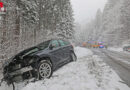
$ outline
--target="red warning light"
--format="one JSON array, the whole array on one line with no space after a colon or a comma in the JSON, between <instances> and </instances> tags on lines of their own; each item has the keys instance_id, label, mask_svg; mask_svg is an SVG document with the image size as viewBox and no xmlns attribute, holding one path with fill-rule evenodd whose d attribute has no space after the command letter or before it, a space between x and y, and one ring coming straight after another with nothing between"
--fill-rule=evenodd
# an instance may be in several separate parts
<instances>
[{"instance_id":1,"label":"red warning light","mask_svg":"<svg viewBox=\"0 0 130 90\"><path fill-rule=\"evenodd\" d=\"M0 12L5 12L5 8L4 7L3 2L0 2Z\"/></svg>"},{"instance_id":2,"label":"red warning light","mask_svg":"<svg viewBox=\"0 0 130 90\"><path fill-rule=\"evenodd\" d=\"M3 6L3 2L0 2L0 8L4 7Z\"/></svg>"}]
</instances>

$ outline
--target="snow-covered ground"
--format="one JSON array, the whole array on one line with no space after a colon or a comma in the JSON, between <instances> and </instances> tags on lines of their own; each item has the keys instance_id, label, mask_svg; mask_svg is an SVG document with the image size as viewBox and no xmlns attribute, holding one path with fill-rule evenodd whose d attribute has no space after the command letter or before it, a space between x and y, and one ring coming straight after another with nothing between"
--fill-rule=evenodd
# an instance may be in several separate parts
<instances>
[{"instance_id":1,"label":"snow-covered ground","mask_svg":"<svg viewBox=\"0 0 130 90\"><path fill-rule=\"evenodd\" d=\"M123 48L121 47L109 47L108 50L120 52L123 52Z\"/></svg>"},{"instance_id":2,"label":"snow-covered ground","mask_svg":"<svg viewBox=\"0 0 130 90\"><path fill-rule=\"evenodd\" d=\"M24 86L20 85L22 84L16 85L17 90L130 90L130 88L126 85L123 82L119 77L109 66L104 63L102 59L98 56L94 55L93 54L89 49L82 48L80 47L76 47L75 50L76 54L78 58L77 62L73 62L66 65L59 69L58 71L54 72L53 76L49 79L38 81L34 83L30 83ZM2 85L0 88L0 90L12 90L12 86L8 87L7 86L6 84L2 84Z\"/></svg>"}]
</instances>

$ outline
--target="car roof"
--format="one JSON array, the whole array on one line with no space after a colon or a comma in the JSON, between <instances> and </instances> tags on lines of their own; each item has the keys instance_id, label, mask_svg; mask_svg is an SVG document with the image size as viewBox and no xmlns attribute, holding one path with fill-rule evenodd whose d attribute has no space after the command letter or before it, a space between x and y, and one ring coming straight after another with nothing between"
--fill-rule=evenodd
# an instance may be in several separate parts
<instances>
[{"instance_id":1,"label":"car roof","mask_svg":"<svg viewBox=\"0 0 130 90\"><path fill-rule=\"evenodd\" d=\"M50 39L53 40L66 40L66 39L54 38L55 39Z\"/></svg>"},{"instance_id":2,"label":"car roof","mask_svg":"<svg viewBox=\"0 0 130 90\"><path fill-rule=\"evenodd\" d=\"M54 40L61 40L69 42L68 40L62 39L49 39L51 40L47 40L40 43L35 46L37 46L44 43L45 42L51 41L50 42Z\"/></svg>"}]
</instances>

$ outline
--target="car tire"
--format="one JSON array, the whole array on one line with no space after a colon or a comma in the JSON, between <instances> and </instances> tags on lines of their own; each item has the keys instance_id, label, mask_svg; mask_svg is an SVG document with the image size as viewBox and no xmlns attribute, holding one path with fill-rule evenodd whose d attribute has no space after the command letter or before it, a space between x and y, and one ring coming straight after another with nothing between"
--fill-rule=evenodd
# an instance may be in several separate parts
<instances>
[{"instance_id":1,"label":"car tire","mask_svg":"<svg viewBox=\"0 0 130 90\"><path fill-rule=\"evenodd\" d=\"M74 52L72 52L71 55L71 61L77 61L77 58Z\"/></svg>"},{"instance_id":2,"label":"car tire","mask_svg":"<svg viewBox=\"0 0 130 90\"><path fill-rule=\"evenodd\" d=\"M40 62L38 66L38 78L39 80L49 78L51 77L53 72L52 69L52 65L49 60L44 60L40 61Z\"/></svg>"}]
</instances>

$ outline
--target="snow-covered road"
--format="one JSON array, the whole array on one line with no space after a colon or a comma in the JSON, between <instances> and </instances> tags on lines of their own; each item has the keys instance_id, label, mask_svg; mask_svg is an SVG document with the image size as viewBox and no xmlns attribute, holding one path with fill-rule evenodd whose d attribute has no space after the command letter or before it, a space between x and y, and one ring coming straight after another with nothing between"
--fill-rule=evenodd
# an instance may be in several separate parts
<instances>
[{"instance_id":1,"label":"snow-covered road","mask_svg":"<svg viewBox=\"0 0 130 90\"><path fill-rule=\"evenodd\" d=\"M111 51L103 49L92 49L92 50L94 53L95 54L101 57L104 61L105 62L112 68L114 69L121 78L123 81L124 79L124 83L126 83L130 88L130 53L113 51L114 50Z\"/></svg>"},{"instance_id":2,"label":"snow-covered road","mask_svg":"<svg viewBox=\"0 0 130 90\"><path fill-rule=\"evenodd\" d=\"M75 50L77 57L78 55L78 60L75 62L70 63L64 66L55 72L54 72L53 76L49 79L38 81L34 83L30 83L24 86L21 84L17 84L16 86L17 90L130 90L130 88L122 82L123 82L119 77L109 66L104 63L102 59L98 56L94 55L92 51L91 50L79 47L76 47ZM7 85L3 84L0 88L0 90L12 90L12 86L7 87Z\"/></svg>"}]
</instances>

